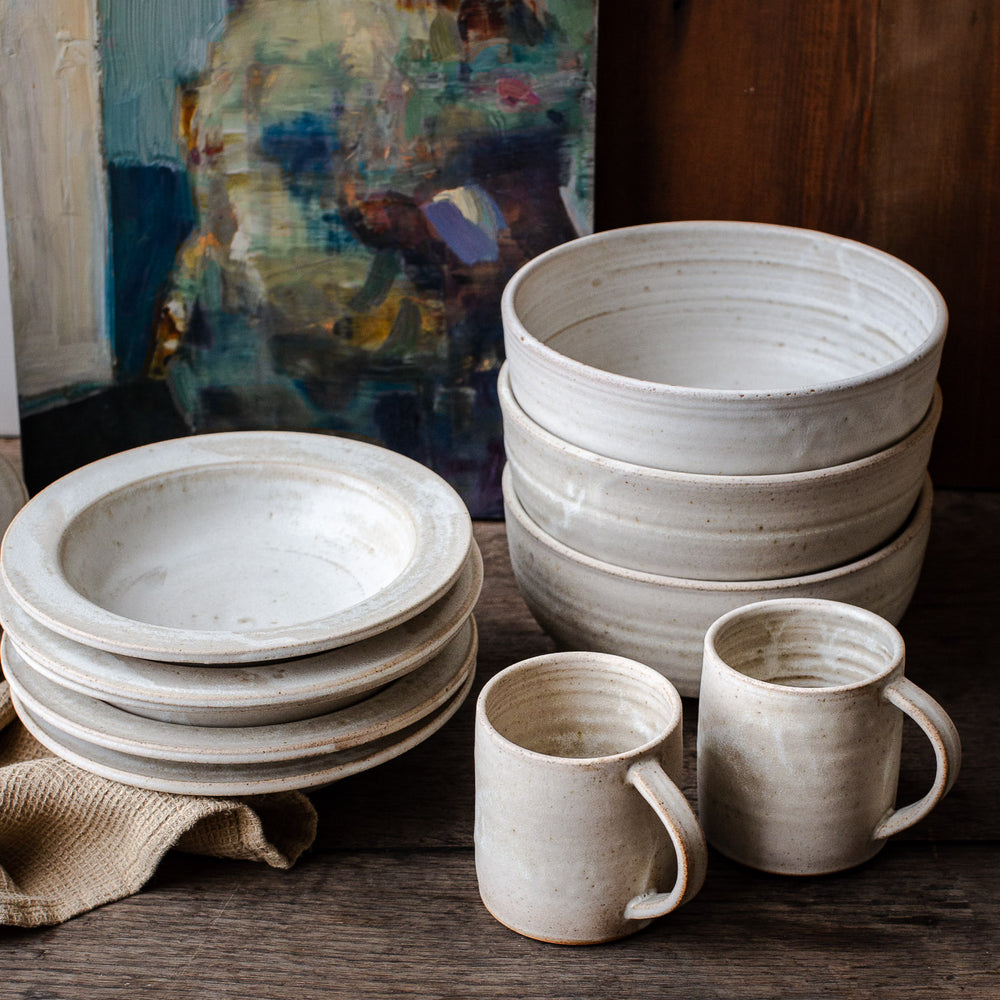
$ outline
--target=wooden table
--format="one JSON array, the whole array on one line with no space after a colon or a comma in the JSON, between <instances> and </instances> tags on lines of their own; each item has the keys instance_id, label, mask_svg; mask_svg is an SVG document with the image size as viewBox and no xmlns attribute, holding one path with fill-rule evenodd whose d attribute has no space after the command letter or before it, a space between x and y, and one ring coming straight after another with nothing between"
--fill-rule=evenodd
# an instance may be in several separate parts
<instances>
[{"instance_id":1,"label":"wooden table","mask_svg":"<svg viewBox=\"0 0 1000 1000\"><path fill-rule=\"evenodd\" d=\"M144 892L53 928L31 931L0 929L0 997L310 998L314 997L525 998L717 998L926 997L1000 998L1000 810L998 806L1000 659L996 653L1000 628L1000 494L940 492L922 584L901 628L908 643L908 674L946 705L964 737L965 761L956 787L930 817L859 869L823 878L784 878L744 869L712 853L706 886L692 903L624 942L576 950L523 939L492 920L478 899L472 845L473 798L472 729L474 698L485 679L513 661L555 648L528 614L512 580L502 523L478 523L475 531L485 557L487 578L477 612L482 644L474 694L445 729L404 757L312 795L322 819L317 844L291 871L170 853ZM912 799L926 791L933 763L929 746L913 725L907 728L900 796ZM697 704L687 700L686 713L686 792L695 800L693 756Z\"/></svg>"}]
</instances>

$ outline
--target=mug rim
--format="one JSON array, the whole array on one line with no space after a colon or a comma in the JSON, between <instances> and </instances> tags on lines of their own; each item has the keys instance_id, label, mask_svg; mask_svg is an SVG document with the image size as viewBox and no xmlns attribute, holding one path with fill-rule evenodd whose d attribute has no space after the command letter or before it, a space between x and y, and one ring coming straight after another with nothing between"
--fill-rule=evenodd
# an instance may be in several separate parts
<instances>
[{"instance_id":1,"label":"mug rim","mask_svg":"<svg viewBox=\"0 0 1000 1000\"><path fill-rule=\"evenodd\" d=\"M879 684L903 668L905 664L905 643L898 629L883 616L857 605L823 598L789 597L749 603L726 612L710 625L705 634L703 672L709 658L727 674L750 686L774 693L779 692L790 697L814 697L818 695L848 694ZM848 619L857 624L879 632L880 636L886 640L889 653L887 665L859 680L836 684L805 686L779 684L749 675L731 664L716 648L717 638L733 621L761 616L781 610L823 612L831 615L835 612L840 622Z\"/></svg>"},{"instance_id":2,"label":"mug rim","mask_svg":"<svg viewBox=\"0 0 1000 1000\"><path fill-rule=\"evenodd\" d=\"M666 676L642 662L620 655L595 651L559 651L539 655L515 662L500 670L485 683L478 696L476 706L476 728L485 732L501 746L530 760L572 767L616 764L634 761L648 755L676 732L682 732L683 720L683 702L676 688ZM671 719L654 736L642 743L616 753L585 757L569 757L550 754L528 748L505 736L493 722L487 711L486 703L496 689L518 674L530 673L540 667L577 663L582 661L590 667L600 669L600 665L612 666L640 681L648 682L648 686L666 698L673 711Z\"/></svg>"}]
</instances>

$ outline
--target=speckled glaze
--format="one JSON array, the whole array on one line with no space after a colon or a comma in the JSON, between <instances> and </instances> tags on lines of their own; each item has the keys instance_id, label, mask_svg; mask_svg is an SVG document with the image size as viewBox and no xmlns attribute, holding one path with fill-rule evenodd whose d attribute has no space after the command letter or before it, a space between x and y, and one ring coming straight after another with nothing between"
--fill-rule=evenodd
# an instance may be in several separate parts
<instances>
[{"instance_id":1,"label":"speckled glaze","mask_svg":"<svg viewBox=\"0 0 1000 1000\"><path fill-rule=\"evenodd\" d=\"M507 668L485 684L477 704L475 748L476 793L475 852L479 888L484 904L499 921L525 936L560 944L598 943L631 934L692 898L704 882L707 848L697 820L679 787L682 765L682 703L675 689L656 671L626 659L586 651L535 657Z\"/></svg>"},{"instance_id":2,"label":"speckled glaze","mask_svg":"<svg viewBox=\"0 0 1000 1000\"><path fill-rule=\"evenodd\" d=\"M528 262L508 283L502 300L505 346L514 396L531 418L564 440L608 457L673 471L738 475L784 473L839 465L874 453L905 437L923 418L930 405L947 326L947 309L937 289L912 267L874 248L820 232L757 223L695 221L660 223L598 233L562 244Z\"/></svg>"},{"instance_id":3,"label":"speckled glaze","mask_svg":"<svg viewBox=\"0 0 1000 1000\"><path fill-rule=\"evenodd\" d=\"M53 683L34 670L7 633L0 640L0 651L5 675L21 704L38 720L91 745L155 760L209 764L239 764L301 759L344 750L377 740L402 730L437 710L457 692L474 666L477 649L477 635L474 619L470 617L456 636L435 657L377 693L349 707L297 721L264 726L240 727L212 727L175 724L147 719Z\"/></svg>"},{"instance_id":4,"label":"speckled glaze","mask_svg":"<svg viewBox=\"0 0 1000 1000\"><path fill-rule=\"evenodd\" d=\"M699 812L709 843L732 859L769 872L804 875L829 873L854 866L874 857L890 836L920 821L952 787L961 763L961 744L952 721L936 701L904 677L904 642L895 628L877 615L844 603L795 599L765 602L732 611L713 624L706 634L698 727ZM936 773L931 790L921 800L899 809L895 806L904 713L914 720L929 738L936 756Z\"/></svg>"},{"instance_id":5,"label":"speckled glaze","mask_svg":"<svg viewBox=\"0 0 1000 1000\"><path fill-rule=\"evenodd\" d=\"M74 692L106 702L137 716L182 725L221 727L265 726L305 719L349 705L420 666L439 652L470 617L483 583L483 562L474 541L458 579L447 593L422 613L368 639L306 657L239 666L176 664L125 656L85 646L45 628L16 605L0 580L0 621L36 673Z\"/></svg>"},{"instance_id":6,"label":"speckled glaze","mask_svg":"<svg viewBox=\"0 0 1000 1000\"><path fill-rule=\"evenodd\" d=\"M10 523L0 554L0 572L14 600L47 628L97 649L173 662L242 663L306 655L368 638L420 613L450 588L465 562L472 539L470 515L458 494L439 476L414 461L375 445L318 433L251 431L199 435L160 442L101 459L65 475L30 500Z\"/></svg>"},{"instance_id":7,"label":"speckled glaze","mask_svg":"<svg viewBox=\"0 0 1000 1000\"><path fill-rule=\"evenodd\" d=\"M322 787L354 774L368 770L397 757L426 740L450 720L466 699L474 682L476 672L472 669L458 692L435 712L398 732L353 748L296 760L230 764L166 761L126 754L80 740L37 718L13 694L12 699L19 718L38 741L57 755L85 770L122 783L157 791L188 795L237 796Z\"/></svg>"},{"instance_id":8,"label":"speckled glaze","mask_svg":"<svg viewBox=\"0 0 1000 1000\"><path fill-rule=\"evenodd\" d=\"M516 494L531 520L557 540L587 555L633 570L703 580L765 580L812 573L850 562L885 543L908 518L922 486L942 405L939 390L921 424L903 440L871 456L828 469L768 476L714 476L666 471L614 460L564 442L528 417L513 397L505 364L498 381L506 453Z\"/></svg>"},{"instance_id":9,"label":"speckled glaze","mask_svg":"<svg viewBox=\"0 0 1000 1000\"><path fill-rule=\"evenodd\" d=\"M666 674L684 697L698 695L704 633L714 620L730 610L752 602L789 596L826 598L863 606L894 622L902 618L916 587L929 535L933 493L928 477L913 513L899 533L885 545L862 558L827 571L775 580L734 582L693 580L629 570L582 554L551 537L528 517L515 493L509 468L503 476L507 534L513 572L520 591L539 624L565 648L598 650L637 659Z\"/></svg>"}]
</instances>

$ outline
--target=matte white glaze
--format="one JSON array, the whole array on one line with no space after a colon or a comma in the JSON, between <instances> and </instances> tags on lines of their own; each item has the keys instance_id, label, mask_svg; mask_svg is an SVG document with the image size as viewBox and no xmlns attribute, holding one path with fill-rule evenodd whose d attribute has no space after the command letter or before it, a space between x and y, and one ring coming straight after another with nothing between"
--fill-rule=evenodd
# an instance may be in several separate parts
<instances>
[{"instance_id":1,"label":"matte white glaze","mask_svg":"<svg viewBox=\"0 0 1000 1000\"><path fill-rule=\"evenodd\" d=\"M94 647L135 656L178 662L248 662L307 654L366 638L419 613L449 589L464 563L471 540L471 519L461 499L445 481L424 466L378 446L322 434L254 431L200 435L161 442L101 459L64 476L29 501L10 524L0 555L0 571L13 599L48 628Z\"/></svg>"},{"instance_id":2,"label":"matte white glaze","mask_svg":"<svg viewBox=\"0 0 1000 1000\"><path fill-rule=\"evenodd\" d=\"M923 818L953 785L961 762L961 744L953 723L937 702L904 677L904 641L894 627L879 616L848 604L811 600L777 600L733 610L712 625L706 635L699 707L697 760L700 817L710 844L734 860L771 872L805 875L838 871L865 862L883 847L888 837ZM898 810L896 800L904 712L920 725L936 750L936 776L926 797Z\"/></svg>"},{"instance_id":3,"label":"matte white glaze","mask_svg":"<svg viewBox=\"0 0 1000 1000\"><path fill-rule=\"evenodd\" d=\"M563 441L529 418L514 399L505 365L498 380L506 453L515 492L529 517L552 537L585 554L629 569L700 580L764 580L817 572L849 562L884 544L908 518L922 486L941 409L940 391L919 426L902 441L870 457L828 469L768 476L712 476L659 470L606 458Z\"/></svg>"},{"instance_id":4,"label":"matte white glaze","mask_svg":"<svg viewBox=\"0 0 1000 1000\"><path fill-rule=\"evenodd\" d=\"M49 724L37 719L12 695L17 714L28 730L53 753L88 771L118 782L156 791L193 795L232 796L260 794L298 789L315 789L380 765L401 755L429 738L451 719L465 701L474 683L475 673L473 668L458 692L437 711L399 732L350 749L298 760L228 765L165 761L125 754L79 740Z\"/></svg>"},{"instance_id":5,"label":"matte white glaze","mask_svg":"<svg viewBox=\"0 0 1000 1000\"><path fill-rule=\"evenodd\" d=\"M947 309L936 287L912 267L872 247L820 232L758 223L695 221L659 223L597 233L557 246L524 265L507 285L502 300L505 345L513 393L530 418L566 441L612 458L673 471L739 475L782 473L839 465L874 453L903 438L922 420L930 404L947 326Z\"/></svg>"},{"instance_id":6,"label":"matte white glaze","mask_svg":"<svg viewBox=\"0 0 1000 1000\"><path fill-rule=\"evenodd\" d=\"M485 685L477 703L475 755L476 785L475 846L478 882L483 903L498 920L523 935L555 943L584 944L615 939L634 932L692 898L702 886L707 862L704 838L694 814L679 788L682 766L682 707L679 695L664 677L640 663L596 653L573 652L535 657L502 670Z\"/></svg>"},{"instance_id":7,"label":"matte white glaze","mask_svg":"<svg viewBox=\"0 0 1000 1000\"><path fill-rule=\"evenodd\" d=\"M885 545L861 559L824 572L767 581L699 581L629 570L586 556L554 539L530 520L514 492L510 470L504 470L503 483L508 541L514 577L528 606L542 627L566 648L597 650L634 658L663 672L684 696L698 695L704 633L713 621L729 610L752 602L787 596L820 597L863 606L896 623L910 602L917 583L929 535L933 494L929 476L925 481L916 509L898 534Z\"/></svg>"},{"instance_id":8,"label":"matte white glaze","mask_svg":"<svg viewBox=\"0 0 1000 1000\"><path fill-rule=\"evenodd\" d=\"M237 666L176 664L130 657L85 646L45 628L16 605L0 580L0 620L34 671L68 689L97 698L142 717L178 724L213 726L260 726L298 720L343 707L426 662L452 638L472 612L483 583L482 557L474 541L460 576L446 594L422 613L368 639L301 658Z\"/></svg>"},{"instance_id":9,"label":"matte white glaze","mask_svg":"<svg viewBox=\"0 0 1000 1000\"><path fill-rule=\"evenodd\" d=\"M293 722L251 727L209 727L167 723L144 718L55 684L33 670L6 633L0 642L4 671L14 693L34 718L82 741L128 754L169 761L245 763L298 759L351 748L397 732L429 715L456 693L475 663L477 636L474 619L470 617L456 636L435 657L377 693L349 707Z\"/></svg>"}]
</instances>

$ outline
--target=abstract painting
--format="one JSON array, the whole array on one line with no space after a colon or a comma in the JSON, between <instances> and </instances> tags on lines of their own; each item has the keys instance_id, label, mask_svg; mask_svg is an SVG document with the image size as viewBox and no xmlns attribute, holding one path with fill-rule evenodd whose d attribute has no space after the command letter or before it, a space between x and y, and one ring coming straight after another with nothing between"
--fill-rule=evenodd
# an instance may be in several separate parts
<instances>
[{"instance_id":1,"label":"abstract painting","mask_svg":"<svg viewBox=\"0 0 1000 1000\"><path fill-rule=\"evenodd\" d=\"M86 437L62 461L174 434L275 427L314 430L372 439L427 464L453 483L476 516L500 515L499 474L503 456L494 380L503 355L499 302L506 280L526 259L592 228L596 0L91 0L90 6L68 0L0 0L4 51L15 55L0 72L0 121L25 450ZM45 480L60 472L26 455L26 472Z\"/></svg>"}]
</instances>

